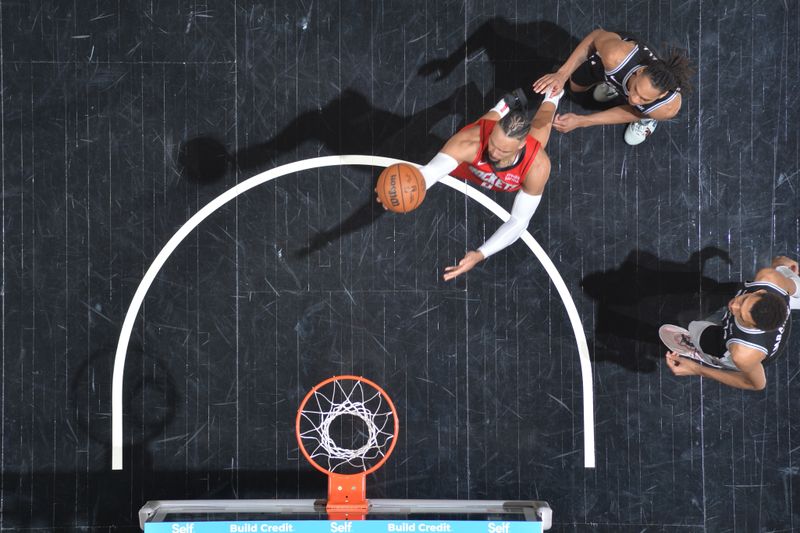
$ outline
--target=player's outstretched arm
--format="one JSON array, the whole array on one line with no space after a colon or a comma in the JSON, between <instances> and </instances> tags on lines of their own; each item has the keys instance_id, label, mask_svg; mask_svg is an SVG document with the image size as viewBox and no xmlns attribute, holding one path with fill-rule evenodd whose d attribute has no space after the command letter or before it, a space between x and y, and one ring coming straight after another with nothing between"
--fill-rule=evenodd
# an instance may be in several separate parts
<instances>
[{"instance_id":1,"label":"player's outstretched arm","mask_svg":"<svg viewBox=\"0 0 800 533\"><path fill-rule=\"evenodd\" d=\"M524 188L517 193L509 218L477 251L469 251L456 266L445 267L444 281L448 281L470 270L481 261L514 243L526 229L541 200L542 194L550 173L550 161L545 151L540 148L524 183Z\"/></svg>"},{"instance_id":2,"label":"player's outstretched arm","mask_svg":"<svg viewBox=\"0 0 800 533\"><path fill-rule=\"evenodd\" d=\"M748 390L763 390L766 386L766 376L761 362L764 356L763 352L733 342L730 346L731 356L740 371L717 369L702 365L690 359L680 356L674 352L666 352L666 361L669 368L676 376L685 376L696 375L712 379L731 387Z\"/></svg>"},{"instance_id":3,"label":"player's outstretched arm","mask_svg":"<svg viewBox=\"0 0 800 533\"><path fill-rule=\"evenodd\" d=\"M478 128L474 127L459 132L449 139L433 159L419 169L425 181L426 190L457 168L460 163L473 160L477 153L480 142ZM380 198L376 192L376 201L381 204Z\"/></svg>"},{"instance_id":4,"label":"player's outstretched arm","mask_svg":"<svg viewBox=\"0 0 800 533\"><path fill-rule=\"evenodd\" d=\"M631 106L626 104L618 106L596 113L581 115L573 113L569 113L556 115L553 124L553 128L562 133L567 133L578 128L602 125L625 124L637 121L646 116L640 113Z\"/></svg>"},{"instance_id":5,"label":"player's outstretched arm","mask_svg":"<svg viewBox=\"0 0 800 533\"><path fill-rule=\"evenodd\" d=\"M599 47L605 47L613 41L621 40L617 34L598 28L586 36L579 44L572 53L567 60L556 72L545 75L541 77L533 83L532 88L536 93L554 95L564 89L570 77L581 64L585 62L592 53Z\"/></svg>"},{"instance_id":6,"label":"player's outstretched arm","mask_svg":"<svg viewBox=\"0 0 800 533\"><path fill-rule=\"evenodd\" d=\"M554 119L559 101L563 92L558 95L546 97L535 114L531 122L531 130L530 135L538 141L543 149L547 146L552 129Z\"/></svg>"},{"instance_id":7,"label":"player's outstretched arm","mask_svg":"<svg viewBox=\"0 0 800 533\"><path fill-rule=\"evenodd\" d=\"M649 114L644 114L627 104L620 105L603 111L584 115L569 113L556 115L552 126L561 133L567 133L577 128L604 125L625 124L638 121L642 118L651 118L662 121L673 118L679 112L681 105L680 95L675 99Z\"/></svg>"},{"instance_id":8,"label":"player's outstretched arm","mask_svg":"<svg viewBox=\"0 0 800 533\"><path fill-rule=\"evenodd\" d=\"M449 139L432 160L419 169L424 178L427 189L457 168L460 163L474 160L480 145L480 135L478 127L473 127L459 132Z\"/></svg>"}]
</instances>

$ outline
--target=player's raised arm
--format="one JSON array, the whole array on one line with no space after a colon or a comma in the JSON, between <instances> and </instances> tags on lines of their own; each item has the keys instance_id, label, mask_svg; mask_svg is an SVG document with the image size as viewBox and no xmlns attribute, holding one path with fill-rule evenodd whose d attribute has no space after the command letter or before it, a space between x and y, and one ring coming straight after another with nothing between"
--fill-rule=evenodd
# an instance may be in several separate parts
<instances>
[{"instance_id":1,"label":"player's raised arm","mask_svg":"<svg viewBox=\"0 0 800 533\"><path fill-rule=\"evenodd\" d=\"M562 66L555 72L545 75L541 77L533 83L532 88L537 93L548 95L555 95L564 89L570 77L575 71L582 64L588 59L589 55L597 49L596 41L603 41L612 38L619 39L615 34L605 31L601 27L591 32L582 40Z\"/></svg>"},{"instance_id":2,"label":"player's raised arm","mask_svg":"<svg viewBox=\"0 0 800 533\"><path fill-rule=\"evenodd\" d=\"M541 201L543 191L549 176L551 167L549 158L544 150L540 149L537 154L531 169L527 175L523 189L517 192L509 218L485 243L476 250L468 252L457 265L446 267L443 279L447 281L467 272L482 261L516 242L527 228Z\"/></svg>"},{"instance_id":3,"label":"player's raised arm","mask_svg":"<svg viewBox=\"0 0 800 533\"><path fill-rule=\"evenodd\" d=\"M527 228L530 221L540 204L545 185L549 177L551 166L549 158L544 150L539 150L526 180L523 189L517 192L511 212L511 217L482 245L477 249L485 259L514 243Z\"/></svg>"},{"instance_id":4,"label":"player's raised arm","mask_svg":"<svg viewBox=\"0 0 800 533\"><path fill-rule=\"evenodd\" d=\"M738 367L738 371L714 368L703 365L695 361L680 356L674 352L667 352L666 357L668 367L675 376L700 376L714 380L731 387L754 391L763 390L766 386L766 377L762 363L763 354L757 350L747 348L741 345L734 345L731 349L732 356Z\"/></svg>"}]
</instances>

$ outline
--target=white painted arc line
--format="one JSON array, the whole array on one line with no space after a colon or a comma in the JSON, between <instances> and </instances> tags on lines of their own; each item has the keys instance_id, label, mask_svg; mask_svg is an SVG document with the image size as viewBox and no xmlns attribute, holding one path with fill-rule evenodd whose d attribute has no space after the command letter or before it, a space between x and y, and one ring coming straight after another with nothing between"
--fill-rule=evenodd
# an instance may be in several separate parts
<instances>
[{"instance_id":1,"label":"white painted arc line","mask_svg":"<svg viewBox=\"0 0 800 533\"><path fill-rule=\"evenodd\" d=\"M545 269L562 300L567 312L573 331L578 349L582 380L584 432L584 468L595 468L595 449L593 403L593 385L591 363L589 356L588 345L578 312L570 293L563 279L555 266L544 250L530 233L526 229L521 236L521 240L527 245ZM504 209L493 200L477 189L469 186L464 181L447 176L440 181L452 188L463 192L489 210L504 222L510 218L510 213Z\"/></svg>"},{"instance_id":2,"label":"white painted arc line","mask_svg":"<svg viewBox=\"0 0 800 533\"><path fill-rule=\"evenodd\" d=\"M385 167L395 163L407 161L377 156L345 155L308 159L280 166L243 181L214 199L192 216L169 240L158 254L144 275L133 297L122 326L115 356L112 384L112 470L123 470L123 411L122 398L124 366L131 333L145 296L165 262L181 242L207 217L233 198L257 186L282 176L300 171L330 166L355 165ZM564 303L576 338L581 366L583 387L585 468L595 467L594 440L593 393L591 368L585 336L576 307L563 280L550 259L535 239L526 230L521 238L529 247L548 273ZM483 193L461 181L448 176L440 180L446 185L474 199L504 221L508 220L510 214Z\"/></svg>"},{"instance_id":3,"label":"white painted arc line","mask_svg":"<svg viewBox=\"0 0 800 533\"><path fill-rule=\"evenodd\" d=\"M207 217L233 198L263 183L284 175L313 168L342 165L341 156L331 156L300 161L278 167L257 175L236 185L210 202L191 217L169 240L158 254L144 275L133 297L122 326L115 356L114 368L112 380L112 470L122 470L123 437L122 416L123 411L122 400L122 386L126 354L133 327L146 294L165 262L181 242ZM354 156L365 160L354 164L371 165L372 158L365 156Z\"/></svg>"}]
</instances>

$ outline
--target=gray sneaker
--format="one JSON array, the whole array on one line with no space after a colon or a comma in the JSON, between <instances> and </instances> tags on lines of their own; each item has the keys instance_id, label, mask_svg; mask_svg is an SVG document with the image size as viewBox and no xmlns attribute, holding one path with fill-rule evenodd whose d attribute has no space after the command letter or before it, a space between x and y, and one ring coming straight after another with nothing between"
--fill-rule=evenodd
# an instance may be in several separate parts
<instances>
[{"instance_id":1,"label":"gray sneaker","mask_svg":"<svg viewBox=\"0 0 800 533\"><path fill-rule=\"evenodd\" d=\"M624 135L624 139L627 144L633 146L640 144L646 140L656 129L658 121L654 119L642 119L640 120L629 124Z\"/></svg>"},{"instance_id":2,"label":"gray sneaker","mask_svg":"<svg viewBox=\"0 0 800 533\"><path fill-rule=\"evenodd\" d=\"M603 82L595 86L593 93L593 97L595 101L602 103L608 102L620 95L613 85L606 82Z\"/></svg>"}]
</instances>

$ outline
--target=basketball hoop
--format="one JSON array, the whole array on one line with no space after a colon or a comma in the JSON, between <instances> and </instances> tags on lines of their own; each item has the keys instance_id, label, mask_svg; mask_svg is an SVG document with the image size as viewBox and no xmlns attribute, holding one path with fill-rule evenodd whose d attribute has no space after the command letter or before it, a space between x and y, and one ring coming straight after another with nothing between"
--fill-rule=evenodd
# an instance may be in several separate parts
<instances>
[{"instance_id":1,"label":"basketball hoop","mask_svg":"<svg viewBox=\"0 0 800 533\"><path fill-rule=\"evenodd\" d=\"M384 464L394 449L399 429L399 421L395 407L389 396L380 386L363 377L346 375L333 377L321 382L309 391L299 406L296 421L296 435L300 451L314 467L329 477L327 508L330 519L362 519L367 510L366 489L366 475L375 471Z\"/></svg>"},{"instance_id":2,"label":"basketball hoop","mask_svg":"<svg viewBox=\"0 0 800 533\"><path fill-rule=\"evenodd\" d=\"M160 526L168 526L166 518L180 514L193 515L235 516L235 522L213 522L216 531L305 531L345 533L356 531L376 531L380 529L398 532L488 531L498 533L510 533L513 522L527 522L513 528L514 533L535 533L551 528L553 512L545 501L389 499L366 500L365 487L366 475L375 471L385 463L395 447L399 429L399 421L396 409L388 394L379 386L365 378L346 375L333 377L316 385L302 400L296 416L296 438L303 455L318 470L328 476L328 498L326 504L328 519L338 521L363 520L369 512L385 521L386 516L395 517L383 525L365 529L335 522L327 524L318 521L322 501L315 499L201 500L149 501L138 511L141 528L152 522L161 522ZM273 520L282 515L287 519L279 528L274 521L242 522L239 514L264 514ZM462 520L484 520L475 515L485 515L487 522L474 522L475 527L441 519L441 515L457 515ZM193 522L170 522L172 531L192 531ZM423 521L409 520L411 514L427 516ZM296 522L296 515L312 516L309 520ZM495 521L498 515L504 516L502 524Z\"/></svg>"}]
</instances>

